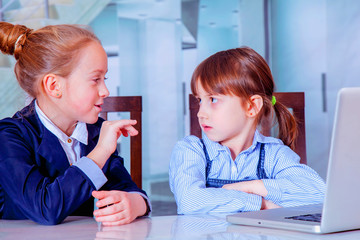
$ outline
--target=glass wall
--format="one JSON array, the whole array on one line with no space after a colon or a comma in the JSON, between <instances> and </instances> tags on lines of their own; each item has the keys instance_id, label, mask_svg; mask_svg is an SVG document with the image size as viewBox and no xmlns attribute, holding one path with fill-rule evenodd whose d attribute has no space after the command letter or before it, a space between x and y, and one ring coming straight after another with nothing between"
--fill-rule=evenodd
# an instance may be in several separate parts
<instances>
[{"instance_id":1,"label":"glass wall","mask_svg":"<svg viewBox=\"0 0 360 240\"><path fill-rule=\"evenodd\" d=\"M271 66L279 91L305 91L306 121L306 136L308 164L320 173L322 177L326 178L326 173L337 92L341 87L355 87L360 86L359 73L359 53L360 49L358 28L360 21L360 2L355 0L318 0L314 1L308 0L295 0L291 1L281 0L272 0L271 5Z\"/></svg>"},{"instance_id":2,"label":"glass wall","mask_svg":"<svg viewBox=\"0 0 360 240\"><path fill-rule=\"evenodd\" d=\"M316 0L318 1L304 0L287 1L285 0L270 1L271 43L271 66L275 81L277 85L277 91L293 92L300 91L305 92L306 143L308 164L314 168L325 178L326 172L326 167L331 134L330 121L328 108L329 108L325 98L327 89L325 79L327 75L327 38L326 34L327 30L326 15L326 0Z\"/></svg>"}]
</instances>

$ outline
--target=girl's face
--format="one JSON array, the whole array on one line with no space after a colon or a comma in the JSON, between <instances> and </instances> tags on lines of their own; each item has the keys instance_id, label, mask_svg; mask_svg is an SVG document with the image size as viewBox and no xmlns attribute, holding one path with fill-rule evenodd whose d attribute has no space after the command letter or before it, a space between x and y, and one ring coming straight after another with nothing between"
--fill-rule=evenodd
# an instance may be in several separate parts
<instances>
[{"instance_id":1,"label":"girl's face","mask_svg":"<svg viewBox=\"0 0 360 240\"><path fill-rule=\"evenodd\" d=\"M240 137L246 140L249 129L253 128L253 123L248 116L247 112L244 108L242 101L239 97L230 95L219 95L221 94L212 95L205 91L198 80L197 87L198 95L197 97L200 102L200 106L198 114L197 114L200 126L209 139L213 141L218 142L223 145L230 147L229 145Z\"/></svg>"},{"instance_id":2,"label":"girl's face","mask_svg":"<svg viewBox=\"0 0 360 240\"><path fill-rule=\"evenodd\" d=\"M102 46L96 42L91 42L84 48L80 52L78 63L68 78L64 79L62 90L61 103L63 112L70 121L75 123L79 121L87 123L95 123L101 110L101 105L103 104L103 100L110 94L104 82L107 71L107 56Z\"/></svg>"}]
</instances>

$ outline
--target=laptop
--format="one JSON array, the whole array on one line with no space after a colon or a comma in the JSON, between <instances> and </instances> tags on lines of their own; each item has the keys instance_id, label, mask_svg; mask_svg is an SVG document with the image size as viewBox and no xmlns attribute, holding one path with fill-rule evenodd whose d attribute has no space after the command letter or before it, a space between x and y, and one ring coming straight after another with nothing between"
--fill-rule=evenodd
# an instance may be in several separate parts
<instances>
[{"instance_id":1,"label":"laptop","mask_svg":"<svg viewBox=\"0 0 360 240\"><path fill-rule=\"evenodd\" d=\"M295 207L281 208L249 212L244 212L233 214L227 216L227 221L231 223L252 226L277 228L314 233L329 233L356 229L360 229L360 190L358 187L360 183L360 88L343 88L338 92L334 123L332 136L327 174L327 187L323 204L308 205Z\"/></svg>"}]
</instances>

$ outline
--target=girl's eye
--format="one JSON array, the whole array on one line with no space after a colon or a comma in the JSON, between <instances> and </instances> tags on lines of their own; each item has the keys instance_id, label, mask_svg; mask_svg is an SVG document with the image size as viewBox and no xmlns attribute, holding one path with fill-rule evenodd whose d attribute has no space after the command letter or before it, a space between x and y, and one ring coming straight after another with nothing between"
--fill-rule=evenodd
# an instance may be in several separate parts
<instances>
[{"instance_id":1,"label":"girl's eye","mask_svg":"<svg viewBox=\"0 0 360 240\"><path fill-rule=\"evenodd\" d=\"M216 98L211 97L211 102L214 103L218 102L218 99Z\"/></svg>"}]
</instances>

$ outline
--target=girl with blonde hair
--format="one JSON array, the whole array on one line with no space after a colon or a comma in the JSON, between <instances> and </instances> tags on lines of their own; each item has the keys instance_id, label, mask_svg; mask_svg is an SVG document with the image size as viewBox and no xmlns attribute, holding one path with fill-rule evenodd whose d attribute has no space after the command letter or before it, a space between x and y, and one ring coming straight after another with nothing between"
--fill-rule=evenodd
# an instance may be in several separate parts
<instances>
[{"instance_id":1,"label":"girl with blonde hair","mask_svg":"<svg viewBox=\"0 0 360 240\"><path fill-rule=\"evenodd\" d=\"M29 219L42 224L58 224L70 215L95 216L95 220L107 225L119 225L132 222L135 218L148 214L150 210L150 204L145 192L137 187L124 167L122 158L118 156L116 149L117 139L121 136L136 135L135 120L105 121L98 117L103 103L109 92L105 84L107 69L107 56L97 37L90 31L76 25L61 25L47 26L37 30L33 30L21 25L0 22L0 50L5 54L14 55L16 60L15 69L16 77L20 85L34 100L11 118L6 118L0 121L0 203L0 219ZM94 198L98 199L96 205L100 209L94 210Z\"/></svg>"}]
</instances>

